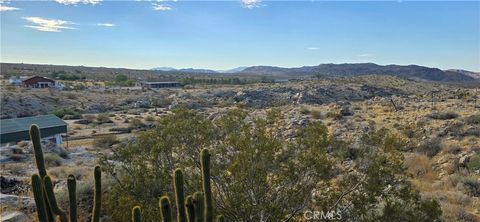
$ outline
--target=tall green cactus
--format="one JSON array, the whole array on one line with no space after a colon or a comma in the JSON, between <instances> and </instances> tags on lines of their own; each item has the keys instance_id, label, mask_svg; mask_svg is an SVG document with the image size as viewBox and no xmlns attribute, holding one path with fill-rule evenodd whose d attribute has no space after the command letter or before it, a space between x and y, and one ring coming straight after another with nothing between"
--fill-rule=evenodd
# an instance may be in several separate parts
<instances>
[{"instance_id":1,"label":"tall green cactus","mask_svg":"<svg viewBox=\"0 0 480 222\"><path fill-rule=\"evenodd\" d=\"M204 194L201 192L195 192L193 195L192 199L194 207L195 222L204 222Z\"/></svg>"},{"instance_id":2,"label":"tall green cactus","mask_svg":"<svg viewBox=\"0 0 480 222\"><path fill-rule=\"evenodd\" d=\"M32 125L31 125L29 133L30 133L30 137L33 145L34 151L35 160L39 175L43 185L43 179L47 174L45 166L44 158L42 149L41 144L41 138L40 131L38 125L34 124ZM54 222L54 217L49 207L47 207L46 210L47 216L47 220L50 222ZM44 191L43 193L44 197L43 199L45 203L43 205L48 206L46 193Z\"/></svg>"},{"instance_id":3,"label":"tall green cactus","mask_svg":"<svg viewBox=\"0 0 480 222\"><path fill-rule=\"evenodd\" d=\"M186 197L185 204L187 219L188 222L194 222L195 220L195 212L193 200L191 195L190 195Z\"/></svg>"},{"instance_id":4,"label":"tall green cactus","mask_svg":"<svg viewBox=\"0 0 480 222\"><path fill-rule=\"evenodd\" d=\"M169 196L164 196L160 198L160 204L161 217L163 222L171 222L172 220L172 215L170 201L168 197Z\"/></svg>"},{"instance_id":5,"label":"tall green cactus","mask_svg":"<svg viewBox=\"0 0 480 222\"><path fill-rule=\"evenodd\" d=\"M212 195L210 177L210 157L209 150L204 148L201 152L201 161L202 181L202 185L204 196L204 207L205 207L204 211L205 222L213 222L213 212Z\"/></svg>"},{"instance_id":6,"label":"tall green cactus","mask_svg":"<svg viewBox=\"0 0 480 222\"><path fill-rule=\"evenodd\" d=\"M41 146L40 137L41 139L39 127L35 124L32 124L30 128L30 137L33 145L35 158L36 163L40 178L44 178L47 174L44 161L43 152Z\"/></svg>"},{"instance_id":7,"label":"tall green cactus","mask_svg":"<svg viewBox=\"0 0 480 222\"><path fill-rule=\"evenodd\" d=\"M177 211L177 222L186 222L185 207L184 202L185 204L184 193L184 184L183 173L181 169L176 169L174 172L173 181L174 179L174 186L175 196Z\"/></svg>"},{"instance_id":8,"label":"tall green cactus","mask_svg":"<svg viewBox=\"0 0 480 222\"><path fill-rule=\"evenodd\" d=\"M48 221L47 212L47 207L45 204L45 202L43 190L43 185L42 180L38 174L34 174L33 176L32 174L32 188L34 196L35 203L36 205L38 218L39 222L46 222Z\"/></svg>"},{"instance_id":9,"label":"tall green cactus","mask_svg":"<svg viewBox=\"0 0 480 222\"><path fill-rule=\"evenodd\" d=\"M96 166L94 169L94 178L95 182L94 193L94 204L92 212L92 217L91 221L94 222L99 222L100 218L101 204L101 197L102 193L101 186L101 170L100 166Z\"/></svg>"},{"instance_id":10,"label":"tall green cactus","mask_svg":"<svg viewBox=\"0 0 480 222\"><path fill-rule=\"evenodd\" d=\"M141 222L141 210L140 206L135 206L132 211L132 221L135 222Z\"/></svg>"},{"instance_id":11,"label":"tall green cactus","mask_svg":"<svg viewBox=\"0 0 480 222\"><path fill-rule=\"evenodd\" d=\"M67 179L67 185L69 197L69 208L70 222L76 222L77 220L77 214L76 187L76 181L75 176L70 174Z\"/></svg>"},{"instance_id":12,"label":"tall green cactus","mask_svg":"<svg viewBox=\"0 0 480 222\"><path fill-rule=\"evenodd\" d=\"M50 177L47 174L44 179L44 185L45 191L47 195L48 201L50 208L53 212L55 214L59 216L61 222L68 222L68 218L65 212L61 210L58 206L53 189L53 184Z\"/></svg>"}]
</instances>

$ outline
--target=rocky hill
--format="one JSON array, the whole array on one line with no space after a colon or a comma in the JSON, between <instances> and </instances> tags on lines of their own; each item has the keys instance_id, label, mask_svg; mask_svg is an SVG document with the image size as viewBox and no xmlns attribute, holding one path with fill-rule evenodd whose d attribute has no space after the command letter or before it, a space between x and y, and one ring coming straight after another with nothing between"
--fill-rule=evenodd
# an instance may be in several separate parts
<instances>
[{"instance_id":1,"label":"rocky hill","mask_svg":"<svg viewBox=\"0 0 480 222\"><path fill-rule=\"evenodd\" d=\"M464 71L461 72L457 70L441 70L437 68L433 68L415 65L401 66L403 65L388 65L384 66L371 63L359 63L351 64L348 63L344 64L321 64L317 66L305 66L297 68L286 68L270 66L255 66L244 69L241 73L250 73L274 75L289 73L300 75L314 75L337 76L358 76L375 74L390 75L411 79L446 82L459 82L474 81L477 79Z\"/></svg>"}]
</instances>

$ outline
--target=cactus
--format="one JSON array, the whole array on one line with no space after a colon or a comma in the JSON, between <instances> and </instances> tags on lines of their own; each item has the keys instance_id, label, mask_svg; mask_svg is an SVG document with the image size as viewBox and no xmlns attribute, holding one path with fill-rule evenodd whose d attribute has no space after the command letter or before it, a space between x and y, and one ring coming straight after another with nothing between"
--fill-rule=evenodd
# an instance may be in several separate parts
<instances>
[{"instance_id":1,"label":"cactus","mask_svg":"<svg viewBox=\"0 0 480 222\"><path fill-rule=\"evenodd\" d=\"M48 220L44 196L43 189L42 181L39 175L35 173L32 177L32 188L34 196L35 203L37 208L37 213L39 222L47 222Z\"/></svg>"},{"instance_id":2,"label":"cactus","mask_svg":"<svg viewBox=\"0 0 480 222\"><path fill-rule=\"evenodd\" d=\"M41 147L41 138L40 131L38 125L34 124L30 126L30 137L33 145L34 151L35 160L39 175L43 185L43 179L47 174L46 170L45 165L42 148ZM53 215L50 209L47 206L46 211L47 215L47 219L49 222L53 222L54 220ZM45 192L43 192L44 198L43 196L44 205L46 206L48 205L47 201L47 197Z\"/></svg>"},{"instance_id":3,"label":"cactus","mask_svg":"<svg viewBox=\"0 0 480 222\"><path fill-rule=\"evenodd\" d=\"M204 148L201 152L201 163L202 181L202 185L204 196L204 217L205 217L204 221L207 222L213 222L213 215L212 196L210 178L210 157L209 150Z\"/></svg>"},{"instance_id":4,"label":"cactus","mask_svg":"<svg viewBox=\"0 0 480 222\"><path fill-rule=\"evenodd\" d=\"M184 222L186 221L185 208L184 201L185 203L184 196L184 184L183 186L184 181L183 177L183 173L181 169L176 169L174 172L174 177L173 175L174 184L173 182L174 187L176 204L177 208L177 222Z\"/></svg>"},{"instance_id":5,"label":"cactus","mask_svg":"<svg viewBox=\"0 0 480 222\"><path fill-rule=\"evenodd\" d=\"M195 220L195 216L194 205L193 203L192 196L190 195L186 197L185 204L186 211L187 217L187 221L190 222L194 222Z\"/></svg>"},{"instance_id":6,"label":"cactus","mask_svg":"<svg viewBox=\"0 0 480 222\"><path fill-rule=\"evenodd\" d=\"M202 192L195 192L192 198L193 203L194 207L194 214L195 222L204 222L204 196Z\"/></svg>"},{"instance_id":7,"label":"cactus","mask_svg":"<svg viewBox=\"0 0 480 222\"><path fill-rule=\"evenodd\" d=\"M70 222L76 222L77 220L77 210L76 191L76 180L74 176L70 174L67 179L67 183L69 198L69 208L70 218Z\"/></svg>"},{"instance_id":8,"label":"cactus","mask_svg":"<svg viewBox=\"0 0 480 222\"><path fill-rule=\"evenodd\" d=\"M132 210L132 221L135 222L141 222L141 210L140 206L135 206Z\"/></svg>"},{"instance_id":9,"label":"cactus","mask_svg":"<svg viewBox=\"0 0 480 222\"><path fill-rule=\"evenodd\" d=\"M101 171L100 166L96 166L94 169L94 178L95 182L94 193L94 206L92 212L92 217L91 221L94 222L99 222L100 218L101 204L101 196L102 192L101 187Z\"/></svg>"},{"instance_id":10,"label":"cactus","mask_svg":"<svg viewBox=\"0 0 480 222\"><path fill-rule=\"evenodd\" d=\"M218 215L216 219L216 222L225 222L225 219L223 215Z\"/></svg>"},{"instance_id":11,"label":"cactus","mask_svg":"<svg viewBox=\"0 0 480 222\"><path fill-rule=\"evenodd\" d=\"M160 205L161 217L163 222L171 222L172 220L171 208L170 201L168 197L169 196L164 196L160 198Z\"/></svg>"},{"instance_id":12,"label":"cactus","mask_svg":"<svg viewBox=\"0 0 480 222\"><path fill-rule=\"evenodd\" d=\"M45 176L44 181L44 186L50 208L53 212L55 214L59 216L61 222L68 222L68 218L65 212L62 211L58 206L53 189L53 185L50 177L49 176Z\"/></svg>"}]
</instances>

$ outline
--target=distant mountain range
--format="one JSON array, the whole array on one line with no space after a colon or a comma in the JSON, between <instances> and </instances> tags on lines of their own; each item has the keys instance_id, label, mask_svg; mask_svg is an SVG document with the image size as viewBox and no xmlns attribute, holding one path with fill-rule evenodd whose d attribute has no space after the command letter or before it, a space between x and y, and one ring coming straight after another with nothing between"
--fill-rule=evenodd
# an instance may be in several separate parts
<instances>
[{"instance_id":1,"label":"distant mountain range","mask_svg":"<svg viewBox=\"0 0 480 222\"><path fill-rule=\"evenodd\" d=\"M190 73L236 73L242 71L249 67L238 67L233 69L225 70L216 70L206 69L186 68L178 69L171 67L155 67L157 68L153 68L150 70L157 71L176 71Z\"/></svg>"},{"instance_id":2,"label":"distant mountain range","mask_svg":"<svg viewBox=\"0 0 480 222\"><path fill-rule=\"evenodd\" d=\"M452 82L479 81L480 79L480 74L464 70L441 70L437 68L433 68L415 65L408 65L404 66L400 65L387 65L383 66L372 63L348 63L344 64L321 64L317 66L306 66L295 68L286 68L271 66L254 66L246 68L239 73L250 73L270 75L288 74L305 75L343 76L356 76L376 74L397 76L400 77L412 79L433 81Z\"/></svg>"},{"instance_id":3,"label":"distant mountain range","mask_svg":"<svg viewBox=\"0 0 480 222\"><path fill-rule=\"evenodd\" d=\"M405 78L419 80L446 82L457 82L480 81L480 73L457 69L443 70L437 68L433 68L415 65L380 65L372 63L346 63L344 64L322 64L315 66L305 66L301 67L287 68L272 66L262 66L240 67L228 70L224 70L196 69L192 68L182 69L177 69L169 67L162 67L151 69L153 70L170 72L175 71L189 73L220 74L250 74L276 76L289 76L293 77L298 76L319 75L338 77L356 76L376 74L383 75L390 75Z\"/></svg>"}]
</instances>

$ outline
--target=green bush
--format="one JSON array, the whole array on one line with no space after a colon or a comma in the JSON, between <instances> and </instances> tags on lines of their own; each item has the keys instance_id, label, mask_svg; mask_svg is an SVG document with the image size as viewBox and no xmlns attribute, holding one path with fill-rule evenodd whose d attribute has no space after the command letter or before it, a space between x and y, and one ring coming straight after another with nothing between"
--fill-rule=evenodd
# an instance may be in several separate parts
<instances>
[{"instance_id":1,"label":"green bush","mask_svg":"<svg viewBox=\"0 0 480 222\"><path fill-rule=\"evenodd\" d=\"M384 221L393 214L399 217L399 221L415 221L416 217L423 221L436 221L442 213L436 201L424 199L411 189L411 185L404 179L403 154L398 151L403 144L397 137L386 130L372 131L360 136L357 143L350 143L333 139L329 134L326 126L319 122L313 122L296 132L297 138L293 140L286 140L276 122L282 119L279 113L268 114L266 118L258 118L241 109L232 109L223 114L219 119L211 120L197 112L184 108L180 108L163 117L155 128L139 133L136 138L115 148L112 155L102 155L100 161L106 173L118 180L105 195L104 209L113 221L125 221L130 219L132 206L138 204L142 209L142 217L147 221L155 221L160 213L158 207L158 197L166 193L172 193L172 178L170 173L176 168L185 168L185 178L191 182L185 185L185 191L201 190L198 155L201 149L209 146L212 157L211 170L214 182L213 197L218 213L225 215L227 221L263 221L266 217L270 221L282 221L291 216L293 220L301 220L303 215L297 211L311 205L321 209L339 209L343 206L349 206L342 213L342 218L363 218L363 221ZM345 161L352 148L355 152L352 164L347 168L338 168L333 165ZM385 208L385 202L390 202L389 208Z\"/></svg>"},{"instance_id":2,"label":"green bush","mask_svg":"<svg viewBox=\"0 0 480 222\"><path fill-rule=\"evenodd\" d=\"M82 115L80 113L69 108L58 108L53 111L53 114L60 118L62 118L68 115L69 117L67 118L72 119L78 119L82 118Z\"/></svg>"},{"instance_id":3,"label":"green bush","mask_svg":"<svg viewBox=\"0 0 480 222\"><path fill-rule=\"evenodd\" d=\"M469 162L467 164L467 168L471 171L473 171L480 170L480 154L476 153L478 154L476 154L470 158Z\"/></svg>"}]
</instances>

